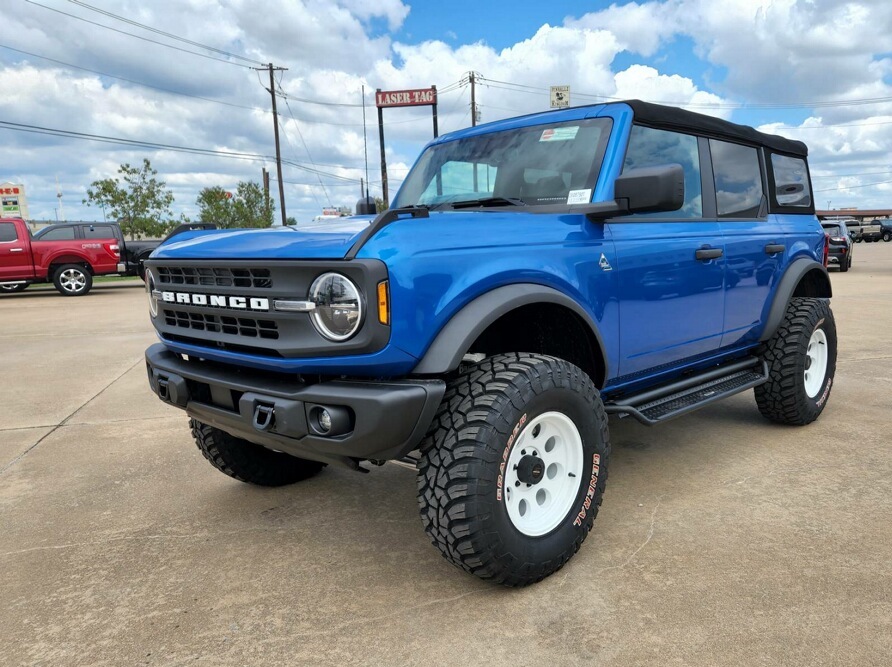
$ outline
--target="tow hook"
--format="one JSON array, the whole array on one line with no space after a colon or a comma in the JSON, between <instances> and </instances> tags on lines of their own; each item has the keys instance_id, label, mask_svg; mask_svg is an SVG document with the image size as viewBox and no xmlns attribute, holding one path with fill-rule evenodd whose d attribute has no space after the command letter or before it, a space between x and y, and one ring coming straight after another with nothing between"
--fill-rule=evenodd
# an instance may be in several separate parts
<instances>
[{"instance_id":1,"label":"tow hook","mask_svg":"<svg viewBox=\"0 0 892 667\"><path fill-rule=\"evenodd\" d=\"M167 378L162 376L157 376L157 391L158 395L162 400L166 401L170 401L169 388L169 383Z\"/></svg>"},{"instance_id":2,"label":"tow hook","mask_svg":"<svg viewBox=\"0 0 892 667\"><path fill-rule=\"evenodd\" d=\"M264 405L258 403L255 407L253 414L253 424L254 428L260 431L267 431L271 429L275 422L275 410L274 406Z\"/></svg>"}]
</instances>

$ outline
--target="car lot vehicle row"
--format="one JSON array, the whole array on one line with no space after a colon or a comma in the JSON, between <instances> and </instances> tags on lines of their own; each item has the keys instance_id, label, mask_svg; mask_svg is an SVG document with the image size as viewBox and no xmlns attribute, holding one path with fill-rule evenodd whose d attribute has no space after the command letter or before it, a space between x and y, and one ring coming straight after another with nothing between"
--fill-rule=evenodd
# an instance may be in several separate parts
<instances>
[{"instance_id":1,"label":"car lot vehicle row","mask_svg":"<svg viewBox=\"0 0 892 667\"><path fill-rule=\"evenodd\" d=\"M0 220L0 293L19 292L34 283L52 282L61 295L68 296L83 296L92 288L93 276L124 272L125 266L121 259L119 241L113 237L64 240L37 240L31 238L30 230L24 220L12 218Z\"/></svg>"},{"instance_id":2,"label":"car lot vehicle row","mask_svg":"<svg viewBox=\"0 0 892 667\"><path fill-rule=\"evenodd\" d=\"M204 229L215 229L216 225L212 223L182 223L177 226L162 240L150 240L128 241L118 223L101 222L76 222L74 223L63 223L47 226L34 234L33 240L50 241L67 241L103 238L113 238L117 240L124 266L120 274L143 277L145 261L156 247L183 232Z\"/></svg>"}]
</instances>

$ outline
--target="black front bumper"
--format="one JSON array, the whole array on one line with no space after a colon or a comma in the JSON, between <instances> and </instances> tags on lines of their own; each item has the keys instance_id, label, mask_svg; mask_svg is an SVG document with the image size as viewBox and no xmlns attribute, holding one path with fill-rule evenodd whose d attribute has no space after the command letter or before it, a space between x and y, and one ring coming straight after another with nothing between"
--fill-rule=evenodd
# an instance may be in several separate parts
<instances>
[{"instance_id":1,"label":"black front bumper","mask_svg":"<svg viewBox=\"0 0 892 667\"><path fill-rule=\"evenodd\" d=\"M445 382L438 380L406 380L384 381L335 380L313 384L302 383L293 376L275 374L200 360L185 360L160 343L146 349L146 363L151 388L163 401L185 410L192 418L254 443L303 458L355 467L357 459L387 460L403 457L420 443L437 410L445 392ZM338 435L323 435L313 414L318 408L325 408L338 417L334 421Z\"/></svg>"}]
</instances>

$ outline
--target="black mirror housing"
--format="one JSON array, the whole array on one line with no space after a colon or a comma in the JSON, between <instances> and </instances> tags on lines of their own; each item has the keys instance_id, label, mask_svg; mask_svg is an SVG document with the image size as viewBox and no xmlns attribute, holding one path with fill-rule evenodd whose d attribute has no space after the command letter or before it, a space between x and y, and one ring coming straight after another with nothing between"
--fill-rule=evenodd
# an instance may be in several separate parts
<instances>
[{"instance_id":1,"label":"black mirror housing","mask_svg":"<svg viewBox=\"0 0 892 667\"><path fill-rule=\"evenodd\" d=\"M629 170L618 177L615 182L614 195L618 202L626 200L629 213L665 212L678 210L684 205L684 172L682 166L678 164L663 165Z\"/></svg>"}]
</instances>

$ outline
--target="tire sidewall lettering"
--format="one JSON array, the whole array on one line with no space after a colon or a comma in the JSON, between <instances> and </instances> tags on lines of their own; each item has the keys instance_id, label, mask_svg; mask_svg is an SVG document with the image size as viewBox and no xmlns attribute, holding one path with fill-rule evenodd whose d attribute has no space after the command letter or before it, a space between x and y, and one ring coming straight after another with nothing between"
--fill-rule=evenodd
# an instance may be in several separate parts
<instances>
[{"instance_id":1,"label":"tire sidewall lettering","mask_svg":"<svg viewBox=\"0 0 892 667\"><path fill-rule=\"evenodd\" d=\"M522 430L528 419L527 413L524 413L515 425L507 440L499 465L499 472L497 478L496 493L497 501L502 502L505 470L511 449L517 437Z\"/></svg>"}]
</instances>

